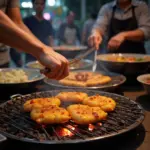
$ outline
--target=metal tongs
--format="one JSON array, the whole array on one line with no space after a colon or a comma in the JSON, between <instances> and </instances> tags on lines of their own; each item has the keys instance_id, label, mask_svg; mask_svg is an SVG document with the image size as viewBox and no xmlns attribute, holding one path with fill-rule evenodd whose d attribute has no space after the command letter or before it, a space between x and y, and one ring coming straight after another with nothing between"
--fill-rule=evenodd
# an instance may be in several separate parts
<instances>
[{"instance_id":1,"label":"metal tongs","mask_svg":"<svg viewBox=\"0 0 150 150\"><path fill-rule=\"evenodd\" d=\"M87 56L92 53L95 49L96 48L89 48L86 52L82 54L77 58L75 58L69 61L69 65L75 64L76 63L80 61ZM52 71L48 68L43 68L45 69L41 69L40 72L43 73L48 73Z\"/></svg>"}]
</instances>

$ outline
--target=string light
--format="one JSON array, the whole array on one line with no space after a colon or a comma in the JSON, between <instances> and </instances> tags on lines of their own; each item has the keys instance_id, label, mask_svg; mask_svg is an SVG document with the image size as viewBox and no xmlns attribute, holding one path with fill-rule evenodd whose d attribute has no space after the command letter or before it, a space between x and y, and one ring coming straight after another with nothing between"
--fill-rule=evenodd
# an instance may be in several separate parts
<instances>
[{"instance_id":1,"label":"string light","mask_svg":"<svg viewBox=\"0 0 150 150\"><path fill-rule=\"evenodd\" d=\"M51 6L55 6L56 2L55 0L48 0L48 5Z\"/></svg>"}]
</instances>

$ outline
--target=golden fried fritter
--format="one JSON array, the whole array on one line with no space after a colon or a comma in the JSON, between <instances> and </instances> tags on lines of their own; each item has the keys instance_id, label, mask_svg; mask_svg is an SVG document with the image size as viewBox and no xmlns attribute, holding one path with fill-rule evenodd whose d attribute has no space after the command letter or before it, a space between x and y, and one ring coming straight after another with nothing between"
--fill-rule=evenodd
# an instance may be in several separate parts
<instances>
[{"instance_id":1,"label":"golden fried fritter","mask_svg":"<svg viewBox=\"0 0 150 150\"><path fill-rule=\"evenodd\" d=\"M83 92L60 92L56 97L60 99L61 101L68 102L81 102L86 98L89 96L85 93Z\"/></svg>"},{"instance_id":2,"label":"golden fried fritter","mask_svg":"<svg viewBox=\"0 0 150 150\"><path fill-rule=\"evenodd\" d=\"M83 87L87 87L101 85L106 84L112 80L111 77L103 75L99 73L91 72L86 71L84 72L71 72L68 74L70 75L65 78L59 81L60 84L67 86L72 86Z\"/></svg>"},{"instance_id":3,"label":"golden fried fritter","mask_svg":"<svg viewBox=\"0 0 150 150\"><path fill-rule=\"evenodd\" d=\"M59 83L67 86L73 86L82 87L86 87L86 83L81 81L77 81L65 79L63 79L59 81Z\"/></svg>"},{"instance_id":4,"label":"golden fried fritter","mask_svg":"<svg viewBox=\"0 0 150 150\"><path fill-rule=\"evenodd\" d=\"M56 106L48 106L50 107L41 108L33 109L30 114L32 119L35 121L39 124L59 124L68 122L70 119L71 118L68 111L66 109Z\"/></svg>"},{"instance_id":5,"label":"golden fried fritter","mask_svg":"<svg viewBox=\"0 0 150 150\"><path fill-rule=\"evenodd\" d=\"M98 76L94 78L89 80L86 82L86 86L93 86L102 85L107 83L111 81L111 78L108 76Z\"/></svg>"},{"instance_id":6,"label":"golden fried fritter","mask_svg":"<svg viewBox=\"0 0 150 150\"><path fill-rule=\"evenodd\" d=\"M102 108L98 107L90 107L86 105L74 104L76 105L71 105L67 107L67 109L71 116L72 120L78 124L84 125L97 122L98 121L106 119L107 115L107 113L100 109Z\"/></svg>"},{"instance_id":7,"label":"golden fried fritter","mask_svg":"<svg viewBox=\"0 0 150 150\"><path fill-rule=\"evenodd\" d=\"M24 111L29 112L33 109L35 108L39 108L46 107L53 105L60 106L61 102L59 99L60 98L53 97L49 97L51 98L37 98L30 100L26 101L23 106L24 110Z\"/></svg>"},{"instance_id":8,"label":"golden fried fritter","mask_svg":"<svg viewBox=\"0 0 150 150\"><path fill-rule=\"evenodd\" d=\"M94 107L99 107L103 110L107 112L113 111L114 110L116 106L116 102L111 98L105 96L97 95L93 95L95 96L91 96L83 100L83 104Z\"/></svg>"}]
</instances>

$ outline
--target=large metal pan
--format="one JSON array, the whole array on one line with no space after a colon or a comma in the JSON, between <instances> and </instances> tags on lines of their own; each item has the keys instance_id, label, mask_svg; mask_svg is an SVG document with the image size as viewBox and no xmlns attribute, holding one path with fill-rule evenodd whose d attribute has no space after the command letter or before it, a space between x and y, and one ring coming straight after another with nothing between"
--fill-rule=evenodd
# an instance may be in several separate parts
<instances>
[{"instance_id":1,"label":"large metal pan","mask_svg":"<svg viewBox=\"0 0 150 150\"><path fill-rule=\"evenodd\" d=\"M3 89L8 87L12 87L13 88L18 87L31 86L33 84L37 84L35 83L39 82L45 78L45 77L44 75L40 73L40 71L35 69L21 68L2 68L4 69L0 69L0 72L8 72L14 70L23 70L26 74L28 77L28 81L24 82L16 83L0 83L0 87L4 88Z\"/></svg>"},{"instance_id":2,"label":"large metal pan","mask_svg":"<svg viewBox=\"0 0 150 150\"><path fill-rule=\"evenodd\" d=\"M69 88L76 89L81 89L85 88L83 89L94 90L92 89L105 91L109 92L107 91L111 92L110 91L112 92L113 91L120 86L126 81L126 77L120 74L116 73L106 72L100 71L96 71L96 73L98 73L109 76L112 78L112 81L106 84L102 85L95 86L89 87L85 87L69 86L63 85L58 82L58 81L46 78L44 80L45 83L51 86L59 88L64 88L71 89ZM77 72L85 72L82 70L77 70L79 71L74 71ZM88 70L84 70L89 72L91 71Z\"/></svg>"},{"instance_id":3,"label":"large metal pan","mask_svg":"<svg viewBox=\"0 0 150 150\"><path fill-rule=\"evenodd\" d=\"M81 69L85 70L86 68L86 70L91 69L93 65L93 61L92 60L84 59L82 60L79 62L78 62L75 64L70 65L70 70L77 70ZM26 64L27 69L28 68L35 69L43 69L43 66L38 63L40 62L37 61L33 61Z\"/></svg>"},{"instance_id":4,"label":"large metal pan","mask_svg":"<svg viewBox=\"0 0 150 150\"><path fill-rule=\"evenodd\" d=\"M107 69L112 72L120 73L124 75L131 76L136 76L144 73L147 72L150 64L150 59L149 60L142 60L143 59L146 57L150 57L150 55L138 54L126 54L128 53L124 54L120 53L121 54L101 54L97 56L97 61L98 67L102 68L101 67L101 66L105 67ZM128 62L122 61L117 61L113 60L113 61L107 59L110 58L114 58L116 57L133 57L139 60L140 61L132 61ZM141 61L140 60L141 58Z\"/></svg>"},{"instance_id":5,"label":"large metal pan","mask_svg":"<svg viewBox=\"0 0 150 150\"><path fill-rule=\"evenodd\" d=\"M78 55L82 53L84 53L84 51L88 49L87 48L86 46L71 46L63 45L61 46L57 46L53 47L54 50L64 56L69 59L72 59Z\"/></svg>"},{"instance_id":6,"label":"large metal pan","mask_svg":"<svg viewBox=\"0 0 150 150\"><path fill-rule=\"evenodd\" d=\"M28 77L28 81L19 83L0 83L0 91L4 91L1 94L1 100L3 97L3 100L9 98L10 95L18 93L18 92L23 93L25 93L29 90L27 89L34 89L36 86L37 85L43 82L43 79L46 77L42 74L41 74L39 70L26 68L2 68L4 69L0 69L0 72L4 72L8 71L7 72L15 69L16 70L20 70L20 69L24 71L27 75Z\"/></svg>"},{"instance_id":7,"label":"large metal pan","mask_svg":"<svg viewBox=\"0 0 150 150\"><path fill-rule=\"evenodd\" d=\"M7 138L0 134L0 143L6 140Z\"/></svg>"}]
</instances>

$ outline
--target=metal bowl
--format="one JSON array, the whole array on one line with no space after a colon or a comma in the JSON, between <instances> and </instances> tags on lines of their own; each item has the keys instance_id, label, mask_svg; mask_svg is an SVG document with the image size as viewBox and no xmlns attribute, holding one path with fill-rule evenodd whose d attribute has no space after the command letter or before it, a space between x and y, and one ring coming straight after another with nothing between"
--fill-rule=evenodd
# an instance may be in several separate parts
<instances>
[{"instance_id":1,"label":"metal bowl","mask_svg":"<svg viewBox=\"0 0 150 150\"><path fill-rule=\"evenodd\" d=\"M110 92L114 91L114 90L120 86L126 81L126 77L122 75L117 73L113 73L109 72L108 74L108 72L96 71L96 73L98 73L109 76L112 78L112 81L106 84L102 85L87 87L83 87L71 86L67 86L59 83L58 81L46 78L44 80L45 83L51 86L60 88L64 88L71 89L69 88L76 89L81 89L96 90L100 90ZM83 72L83 70L77 70L79 71L75 71L78 72ZM87 71L89 72L89 70L84 70Z\"/></svg>"},{"instance_id":2,"label":"metal bowl","mask_svg":"<svg viewBox=\"0 0 150 150\"><path fill-rule=\"evenodd\" d=\"M144 74L139 76L138 75L137 79L140 84L141 82L141 84L147 93L148 94L150 95L150 83L148 83L147 84L146 79L150 79L150 74Z\"/></svg>"},{"instance_id":3,"label":"metal bowl","mask_svg":"<svg viewBox=\"0 0 150 150\"><path fill-rule=\"evenodd\" d=\"M92 60L84 59L79 62L75 64L70 65L70 70L74 70L83 69L83 70L87 69L87 70L92 68L93 64L93 61ZM33 61L26 64L27 69L28 68L35 69L43 69L43 66L38 63L40 62L36 61Z\"/></svg>"},{"instance_id":4,"label":"metal bowl","mask_svg":"<svg viewBox=\"0 0 150 150\"><path fill-rule=\"evenodd\" d=\"M40 73L40 71L35 69L21 68L3 68L5 69L0 69L0 72L4 72L8 71L6 72L13 70L22 70L26 73L28 77L28 81L19 83L0 83L0 90L3 91L5 91L1 93L1 97L3 94L4 98L7 97L8 99L9 95L19 93L17 92L23 93L21 92L26 93L24 92L29 90L27 89L32 89L36 87L36 85L40 84L40 83L44 81L42 80L46 77L44 75Z\"/></svg>"},{"instance_id":5,"label":"metal bowl","mask_svg":"<svg viewBox=\"0 0 150 150\"><path fill-rule=\"evenodd\" d=\"M120 73L126 75L130 75L128 76L133 75L133 76L135 75L139 75L144 73L147 72L150 64L150 58L149 60L141 61L128 62L124 62L112 61L108 60L108 58L119 57L119 56L128 57L142 58L146 57L150 57L150 55L138 54L123 54L119 53L121 54L102 54L97 56L97 61L98 67L104 66L107 69L112 72Z\"/></svg>"},{"instance_id":6,"label":"metal bowl","mask_svg":"<svg viewBox=\"0 0 150 150\"><path fill-rule=\"evenodd\" d=\"M63 46L59 46L53 47L54 50L65 57L69 59L72 59L78 55L82 53L84 53L84 51L88 49L87 48L86 46L71 46L61 45Z\"/></svg>"}]
</instances>

